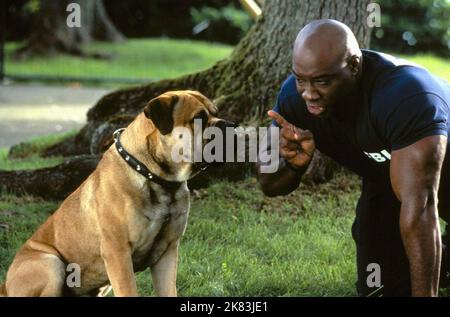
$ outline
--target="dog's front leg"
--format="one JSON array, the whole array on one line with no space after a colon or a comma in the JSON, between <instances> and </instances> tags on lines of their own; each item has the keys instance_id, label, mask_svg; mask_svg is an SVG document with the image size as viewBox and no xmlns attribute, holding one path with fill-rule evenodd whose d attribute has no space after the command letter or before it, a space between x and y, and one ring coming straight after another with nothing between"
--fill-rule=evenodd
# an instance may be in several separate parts
<instances>
[{"instance_id":1,"label":"dog's front leg","mask_svg":"<svg viewBox=\"0 0 450 317\"><path fill-rule=\"evenodd\" d=\"M131 249L127 246L119 246L110 242L102 242L101 249L101 254L105 264L107 273L115 295L121 297L128 296L130 297L138 295L131 254Z\"/></svg>"},{"instance_id":2,"label":"dog's front leg","mask_svg":"<svg viewBox=\"0 0 450 317\"><path fill-rule=\"evenodd\" d=\"M178 250L179 240L171 243L166 250L161 256L157 262L151 266L153 285L155 289L157 296L173 297L177 297L176 282L177 270L178 254Z\"/></svg>"}]
</instances>

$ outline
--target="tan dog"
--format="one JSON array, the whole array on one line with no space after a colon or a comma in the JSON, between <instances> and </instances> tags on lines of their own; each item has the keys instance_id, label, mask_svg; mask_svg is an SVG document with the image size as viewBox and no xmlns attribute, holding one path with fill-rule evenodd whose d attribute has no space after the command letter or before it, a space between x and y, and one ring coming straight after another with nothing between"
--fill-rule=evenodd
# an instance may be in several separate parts
<instances>
[{"instance_id":1,"label":"tan dog","mask_svg":"<svg viewBox=\"0 0 450 317\"><path fill-rule=\"evenodd\" d=\"M177 91L166 93L150 101L143 111L120 135L118 145L113 144L104 154L96 169L80 187L67 198L58 209L32 236L18 252L7 273L6 282L0 289L6 296L73 296L96 295L103 286L111 284L116 296L138 296L134 273L150 267L155 290L158 296L177 296L176 281L179 241L186 228L189 209L189 193L186 181L198 172L200 165L185 162L175 163L171 157L171 148L181 140L173 127L186 127L192 132L194 128L193 118L201 118L204 126L227 127L229 123L214 117L216 110L213 104L203 95L194 91ZM73 262L79 266L81 279L79 287L68 287L67 282L67 266ZM129 162L137 159L134 165ZM147 168L147 174L141 172Z\"/></svg>"}]
</instances>

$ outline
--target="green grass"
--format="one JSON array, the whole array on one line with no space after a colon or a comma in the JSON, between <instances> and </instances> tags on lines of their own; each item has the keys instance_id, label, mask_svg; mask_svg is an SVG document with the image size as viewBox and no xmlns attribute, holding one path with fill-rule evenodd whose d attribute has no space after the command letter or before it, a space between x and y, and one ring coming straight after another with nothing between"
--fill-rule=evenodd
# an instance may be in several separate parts
<instances>
[{"instance_id":1,"label":"green grass","mask_svg":"<svg viewBox=\"0 0 450 317\"><path fill-rule=\"evenodd\" d=\"M353 180L346 183L338 178L331 183L300 191L281 198L265 198L257 187L255 179L249 179L240 183L219 182L207 189L201 190L193 197L188 227L181 243L178 276L178 290L180 296L354 296L355 292L353 284L355 279L354 248L350 233L354 205L357 194ZM20 198L5 194L0 197L0 222L7 225L8 229L0 229L0 281L4 279L5 272L16 251L52 211L56 209L58 203L48 202L30 197ZM138 274L137 278L140 295L154 295L149 270Z\"/></svg>"},{"instance_id":2,"label":"green grass","mask_svg":"<svg viewBox=\"0 0 450 317\"><path fill-rule=\"evenodd\" d=\"M64 55L60 55L50 58L34 58L23 61L16 61L12 58L13 52L20 44L11 42L6 44L6 53L5 68L6 74L24 75L28 74L35 75L112 77L125 78L152 79L171 78L208 68L216 62L229 56L233 48L227 45L197 41L168 39L169 38L155 38L151 39L130 39L123 43L105 43L97 42L85 46L86 50L91 52L95 51L114 54L115 58L111 60L101 60L90 58L82 58ZM392 54L412 61L423 66L433 73L450 82L450 65L446 59L429 54L405 55Z\"/></svg>"},{"instance_id":3,"label":"green grass","mask_svg":"<svg viewBox=\"0 0 450 317\"><path fill-rule=\"evenodd\" d=\"M87 51L95 51L114 54L115 58L111 60L101 60L89 58L82 58L64 55L60 55L50 58L34 58L22 61L15 61L12 57L14 51L20 43L6 43L6 50L5 71L7 75L23 75L27 74L42 75L67 76L108 77L154 79L171 78L208 68L219 60L227 57L231 53L232 47L225 45L196 41L163 39L130 39L123 43L95 43L85 46Z\"/></svg>"},{"instance_id":4,"label":"green grass","mask_svg":"<svg viewBox=\"0 0 450 317\"><path fill-rule=\"evenodd\" d=\"M238 183L222 181L193 193L188 227L181 241L177 288L180 296L357 296L354 284L356 276L355 247L351 235L351 226L354 216L354 209L360 192L359 179L355 176L339 173L329 183L311 186L301 185L299 189L287 196L272 198L265 197L259 189L256 180L252 177ZM52 202L29 196L20 197L0 191L0 282L4 281L6 271L18 249L58 206L61 202ZM37 168L54 165L61 162L61 158L42 159L36 154L22 159L6 159L6 149L0 149L0 169ZM149 270L136 274L139 293L144 296L155 296ZM43 144L55 140L51 138L37 138L30 143ZM448 296L448 292L442 292L442 296Z\"/></svg>"},{"instance_id":5,"label":"green grass","mask_svg":"<svg viewBox=\"0 0 450 317\"><path fill-rule=\"evenodd\" d=\"M58 156L46 158L41 157L43 150L67 138L76 134L76 130L68 132L32 138L31 139L13 146L11 149L5 148L0 148L0 170L21 170L34 169L52 166L54 166L63 162L64 158Z\"/></svg>"},{"instance_id":6,"label":"green grass","mask_svg":"<svg viewBox=\"0 0 450 317\"><path fill-rule=\"evenodd\" d=\"M178 291L180 296L355 296L355 250L350 231L355 203L358 196L359 181L354 177L341 175L329 183L312 187L305 186L288 196L275 198L266 198L259 189L255 179L251 178L239 183L219 182L206 189L196 191L193 195L188 227L181 243L178 276ZM0 191L0 282L4 280L7 269L18 249L58 206L60 202L50 202L28 196L19 197ZM42 159L36 154L20 159L6 159L6 149L0 149L0 169L40 168L61 162L61 158ZM146 296L155 295L148 270L136 275L140 294ZM39 149L38 144L44 145L55 141L56 138L37 138L30 142L30 146Z\"/></svg>"},{"instance_id":7,"label":"green grass","mask_svg":"<svg viewBox=\"0 0 450 317\"><path fill-rule=\"evenodd\" d=\"M448 60L444 58L435 56L431 54L420 54L416 55L396 55L405 59L418 64L424 67L432 73L449 82L450 82L450 64Z\"/></svg>"},{"instance_id":8,"label":"green grass","mask_svg":"<svg viewBox=\"0 0 450 317\"><path fill-rule=\"evenodd\" d=\"M355 278L354 247L350 232L355 202L358 196L358 182L357 178L341 175L329 183L310 188L306 186L286 197L266 198L259 189L254 178L239 183L219 182L206 189L199 190L193 195L189 224L181 243L178 279L179 296L354 296L355 292L353 284ZM0 197L0 281L4 280L7 268L18 249L56 208L60 202L49 202L33 197L19 197L3 192ZM40 158L39 154L42 148L66 136L62 135L34 139L18 148L17 154L27 157L19 159L8 159L6 149L0 149L0 169L30 169L54 165L61 162L62 158ZM138 274L137 278L140 295L154 295L149 270Z\"/></svg>"},{"instance_id":9,"label":"green grass","mask_svg":"<svg viewBox=\"0 0 450 317\"><path fill-rule=\"evenodd\" d=\"M44 201L40 199L28 196L19 198L13 195L3 193L0 197L0 283L4 283L6 271L12 260L16 252L31 235L57 207L57 203ZM7 226L6 230L3 226Z\"/></svg>"},{"instance_id":10,"label":"green grass","mask_svg":"<svg viewBox=\"0 0 450 317\"><path fill-rule=\"evenodd\" d=\"M355 247L350 233L356 202L359 195L359 179L355 176L339 173L329 183L311 186L302 185L299 189L287 196L272 198L265 197L259 189L256 179L250 178L238 183L223 181L212 184L209 188L195 191L191 198L191 209L187 230L181 241L177 285L179 296L357 296L354 284L356 276ZM51 202L28 196L19 197L0 191L0 282L4 280L7 269L18 249L58 206L60 202ZM150 272L147 270L136 275L140 296L154 296ZM33 168L54 164L51 160L28 161ZM0 159L0 170L5 164L5 159ZM442 296L448 296L448 292L442 292ZM21 160L17 167L25 163Z\"/></svg>"},{"instance_id":11,"label":"green grass","mask_svg":"<svg viewBox=\"0 0 450 317\"><path fill-rule=\"evenodd\" d=\"M41 136L33 138L15 145L10 148L10 158L15 159L29 158L34 155L35 159L39 159L39 156L43 153L45 149L60 142L65 139L76 135L78 131L74 130L72 131L56 134L52 134L45 136ZM8 164L5 160L6 157L2 156L0 159L0 169L10 169L8 168L2 168L3 164ZM11 169L17 162L17 160L9 162Z\"/></svg>"},{"instance_id":12,"label":"green grass","mask_svg":"<svg viewBox=\"0 0 450 317\"><path fill-rule=\"evenodd\" d=\"M34 169L53 166L57 165L63 162L64 158L60 157L43 158L36 154L30 155L25 158L19 159L8 159L8 148L0 148L0 170L23 170Z\"/></svg>"},{"instance_id":13,"label":"green grass","mask_svg":"<svg viewBox=\"0 0 450 317\"><path fill-rule=\"evenodd\" d=\"M354 247L350 235L350 229L353 216L353 206L356 196L354 192L343 192L339 196L319 194L315 197L306 197L300 199L300 191L283 198L265 198L258 188L255 179L249 179L238 184L220 182L201 192L202 198L193 201L188 229L181 243L181 256L179 284L180 295L191 296L347 296L355 295L353 284L355 276L354 259ZM147 293L152 290L140 277L139 284ZM334 186L329 184L320 186L322 190L327 191L326 186Z\"/></svg>"}]
</instances>

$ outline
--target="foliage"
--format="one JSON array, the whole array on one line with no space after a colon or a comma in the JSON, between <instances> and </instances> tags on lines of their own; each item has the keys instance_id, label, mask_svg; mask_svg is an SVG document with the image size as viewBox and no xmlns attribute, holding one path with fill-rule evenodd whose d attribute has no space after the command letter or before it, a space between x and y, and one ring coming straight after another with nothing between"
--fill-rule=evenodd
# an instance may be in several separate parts
<instances>
[{"instance_id":1,"label":"foliage","mask_svg":"<svg viewBox=\"0 0 450 317\"><path fill-rule=\"evenodd\" d=\"M381 8L381 28L375 28L372 33L372 37L371 46L375 49L392 51L410 54L420 52L432 52L444 56L450 56L450 2L446 0L381 0L377 1Z\"/></svg>"},{"instance_id":2,"label":"foliage","mask_svg":"<svg viewBox=\"0 0 450 317\"><path fill-rule=\"evenodd\" d=\"M227 6L220 8L205 6L199 9L192 7L190 13L194 22L198 26L203 25L208 36L220 37L229 37L233 36L237 39L242 38L250 28L253 22L251 17L243 10L239 9L229 3ZM201 27L200 32L204 30Z\"/></svg>"},{"instance_id":3,"label":"foliage","mask_svg":"<svg viewBox=\"0 0 450 317\"><path fill-rule=\"evenodd\" d=\"M126 37L135 38L161 37L201 39L216 42L221 42L229 44L236 44L240 39L242 24L251 21L245 18L246 13L241 9L238 0L192 0L188 1L174 0L144 0L110 1L104 0L103 3L108 14L114 24ZM31 22L39 10L41 0L5 0L7 13L6 30L6 41L22 41L30 34L34 26ZM219 24L215 23L214 32L208 31L198 35L193 34L192 29L196 24L191 17L190 10L194 8L200 9L205 6L225 11L223 23L219 23L221 27L215 28Z\"/></svg>"},{"instance_id":4,"label":"foliage","mask_svg":"<svg viewBox=\"0 0 450 317\"><path fill-rule=\"evenodd\" d=\"M30 0L26 2L24 8L25 12L32 14L39 12L41 5L40 0Z\"/></svg>"}]
</instances>

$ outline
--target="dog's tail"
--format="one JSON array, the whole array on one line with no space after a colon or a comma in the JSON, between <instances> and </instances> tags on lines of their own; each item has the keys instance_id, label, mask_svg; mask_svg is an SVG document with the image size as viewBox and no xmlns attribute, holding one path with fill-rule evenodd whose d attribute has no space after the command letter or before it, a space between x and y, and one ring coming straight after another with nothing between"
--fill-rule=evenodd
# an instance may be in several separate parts
<instances>
[{"instance_id":1,"label":"dog's tail","mask_svg":"<svg viewBox=\"0 0 450 317\"><path fill-rule=\"evenodd\" d=\"M6 291L6 287L5 284L1 284L0 287L0 297L6 297L7 295Z\"/></svg>"}]
</instances>

